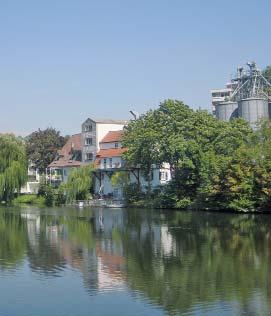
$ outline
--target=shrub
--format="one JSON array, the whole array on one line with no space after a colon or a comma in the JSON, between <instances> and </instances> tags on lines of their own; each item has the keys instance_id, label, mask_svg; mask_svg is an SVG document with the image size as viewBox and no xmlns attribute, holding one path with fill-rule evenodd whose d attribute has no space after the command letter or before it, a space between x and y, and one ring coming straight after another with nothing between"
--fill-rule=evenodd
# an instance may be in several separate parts
<instances>
[{"instance_id":1,"label":"shrub","mask_svg":"<svg viewBox=\"0 0 271 316\"><path fill-rule=\"evenodd\" d=\"M20 195L16 197L13 201L13 204L17 205L18 204L26 204L42 206L45 205L45 198L41 196L39 196L32 194L23 194L25 195Z\"/></svg>"}]
</instances>

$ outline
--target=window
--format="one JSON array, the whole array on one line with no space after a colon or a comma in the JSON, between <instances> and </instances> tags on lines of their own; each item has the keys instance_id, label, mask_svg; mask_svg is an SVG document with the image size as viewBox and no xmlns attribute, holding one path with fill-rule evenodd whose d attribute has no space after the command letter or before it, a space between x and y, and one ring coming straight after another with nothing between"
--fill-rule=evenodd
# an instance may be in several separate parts
<instances>
[{"instance_id":1,"label":"window","mask_svg":"<svg viewBox=\"0 0 271 316\"><path fill-rule=\"evenodd\" d=\"M168 173L166 171L163 171L159 172L159 180L163 181L167 181L168 179Z\"/></svg>"},{"instance_id":2,"label":"window","mask_svg":"<svg viewBox=\"0 0 271 316\"><path fill-rule=\"evenodd\" d=\"M92 138L86 138L85 143L87 145L92 145L93 143Z\"/></svg>"},{"instance_id":3,"label":"window","mask_svg":"<svg viewBox=\"0 0 271 316\"><path fill-rule=\"evenodd\" d=\"M103 161L104 167L106 170L106 164L107 160L106 157Z\"/></svg>"},{"instance_id":4,"label":"window","mask_svg":"<svg viewBox=\"0 0 271 316\"><path fill-rule=\"evenodd\" d=\"M85 125L85 132L91 132L92 130L92 125Z\"/></svg>"},{"instance_id":5,"label":"window","mask_svg":"<svg viewBox=\"0 0 271 316\"><path fill-rule=\"evenodd\" d=\"M117 147L118 149L119 145L116 141L115 146L116 149Z\"/></svg>"},{"instance_id":6,"label":"window","mask_svg":"<svg viewBox=\"0 0 271 316\"><path fill-rule=\"evenodd\" d=\"M109 167L112 168L112 158L109 158Z\"/></svg>"},{"instance_id":7,"label":"window","mask_svg":"<svg viewBox=\"0 0 271 316\"><path fill-rule=\"evenodd\" d=\"M93 154L91 153L86 153L86 160L92 161L93 159Z\"/></svg>"}]
</instances>

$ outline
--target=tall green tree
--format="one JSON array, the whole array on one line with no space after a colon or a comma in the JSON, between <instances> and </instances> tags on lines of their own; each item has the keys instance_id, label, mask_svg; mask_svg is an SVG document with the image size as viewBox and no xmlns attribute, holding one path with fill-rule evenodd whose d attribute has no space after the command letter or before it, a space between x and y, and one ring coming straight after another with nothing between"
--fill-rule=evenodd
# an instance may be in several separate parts
<instances>
[{"instance_id":1,"label":"tall green tree","mask_svg":"<svg viewBox=\"0 0 271 316\"><path fill-rule=\"evenodd\" d=\"M90 164L89 165L83 166L79 168L74 168L71 172L68 177L68 180L65 186L65 189L68 201L79 200L83 200L87 199L90 195L92 191L93 181L93 176L92 172L93 170L93 166L94 165Z\"/></svg>"},{"instance_id":2,"label":"tall green tree","mask_svg":"<svg viewBox=\"0 0 271 316\"><path fill-rule=\"evenodd\" d=\"M18 193L27 180L27 159L24 145L21 140L12 135L0 135L0 201L4 201L8 202L12 200L16 191Z\"/></svg>"},{"instance_id":3,"label":"tall green tree","mask_svg":"<svg viewBox=\"0 0 271 316\"><path fill-rule=\"evenodd\" d=\"M253 133L251 129L245 121L237 119L231 122L224 122L218 120L206 111L199 110L195 111L180 101L174 100L166 100L155 110L149 111L143 116L129 124L124 134L124 145L129 148L125 155L126 161L134 166L138 164L143 171L148 172L154 164L157 168L164 163L169 164L173 180L163 190L167 194L160 197L164 202L169 195L171 201L170 205L180 208L193 207L208 207L216 205L221 207L221 192L218 185L223 179L224 173L229 164L230 158L235 156L236 150L249 142Z\"/></svg>"},{"instance_id":4,"label":"tall green tree","mask_svg":"<svg viewBox=\"0 0 271 316\"><path fill-rule=\"evenodd\" d=\"M48 165L55 159L57 155L57 151L63 147L67 140L67 137L60 136L60 132L53 128L48 128L44 130L39 129L39 130L32 133L27 137L26 144L28 158L41 173L44 173Z\"/></svg>"}]
</instances>

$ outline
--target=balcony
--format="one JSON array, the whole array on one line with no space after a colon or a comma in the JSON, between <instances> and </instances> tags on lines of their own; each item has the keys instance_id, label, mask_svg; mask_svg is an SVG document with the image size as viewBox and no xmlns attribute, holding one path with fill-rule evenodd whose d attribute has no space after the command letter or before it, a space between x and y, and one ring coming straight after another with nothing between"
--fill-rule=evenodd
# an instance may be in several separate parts
<instances>
[{"instance_id":1,"label":"balcony","mask_svg":"<svg viewBox=\"0 0 271 316\"><path fill-rule=\"evenodd\" d=\"M123 167L121 166L123 165L119 162L115 162L117 163L111 163L113 164L108 163L106 164L102 164L100 165L100 169L104 169L102 170L109 169L115 169Z\"/></svg>"}]
</instances>

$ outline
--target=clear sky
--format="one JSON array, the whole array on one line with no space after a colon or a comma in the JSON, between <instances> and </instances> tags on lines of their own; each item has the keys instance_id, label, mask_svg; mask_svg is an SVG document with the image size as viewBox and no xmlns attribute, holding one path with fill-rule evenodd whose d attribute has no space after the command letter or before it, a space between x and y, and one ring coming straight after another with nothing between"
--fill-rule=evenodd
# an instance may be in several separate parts
<instances>
[{"instance_id":1,"label":"clear sky","mask_svg":"<svg viewBox=\"0 0 271 316\"><path fill-rule=\"evenodd\" d=\"M129 110L134 109L141 113L156 106L165 98L174 98L182 100L190 106L210 109L210 89L223 87L237 66L254 59L261 69L271 63L271 33L270 22L271 0L229 0L225 1L205 0L200 1L166 0L48 0L44 1L34 0L0 0L0 132L11 131L24 135L38 128L55 127L65 134L79 132L82 121L88 117L125 119L130 117Z\"/></svg>"}]
</instances>

